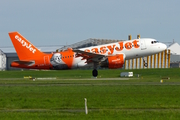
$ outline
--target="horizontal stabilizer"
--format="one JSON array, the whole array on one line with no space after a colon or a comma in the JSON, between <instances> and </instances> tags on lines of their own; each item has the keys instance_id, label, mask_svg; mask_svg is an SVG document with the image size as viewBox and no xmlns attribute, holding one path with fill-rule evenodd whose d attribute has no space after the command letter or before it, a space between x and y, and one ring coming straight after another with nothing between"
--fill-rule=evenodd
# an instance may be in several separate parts
<instances>
[{"instance_id":1,"label":"horizontal stabilizer","mask_svg":"<svg viewBox=\"0 0 180 120\"><path fill-rule=\"evenodd\" d=\"M12 61L15 63L22 65L31 66L35 64L35 61Z\"/></svg>"}]
</instances>

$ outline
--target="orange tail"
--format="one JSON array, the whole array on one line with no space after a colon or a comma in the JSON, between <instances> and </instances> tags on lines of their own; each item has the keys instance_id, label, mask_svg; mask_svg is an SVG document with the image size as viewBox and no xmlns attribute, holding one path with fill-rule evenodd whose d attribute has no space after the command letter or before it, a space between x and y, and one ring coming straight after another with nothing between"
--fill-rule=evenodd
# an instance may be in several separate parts
<instances>
[{"instance_id":1,"label":"orange tail","mask_svg":"<svg viewBox=\"0 0 180 120\"><path fill-rule=\"evenodd\" d=\"M38 58L38 56L44 55L44 53L39 50L25 38L20 34L17 32L10 32L9 35L12 42L19 58L21 60L28 60Z\"/></svg>"}]
</instances>

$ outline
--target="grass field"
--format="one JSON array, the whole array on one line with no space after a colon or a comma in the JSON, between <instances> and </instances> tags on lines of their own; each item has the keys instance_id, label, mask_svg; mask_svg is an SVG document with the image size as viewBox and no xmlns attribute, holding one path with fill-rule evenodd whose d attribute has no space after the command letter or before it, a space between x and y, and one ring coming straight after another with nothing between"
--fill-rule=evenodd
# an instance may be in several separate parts
<instances>
[{"instance_id":1,"label":"grass field","mask_svg":"<svg viewBox=\"0 0 180 120\"><path fill-rule=\"evenodd\" d=\"M36 119L41 120L48 119L78 119L76 120L85 119L158 119L156 120L165 119L180 119L180 69L146 69L142 70L99 70L99 75L97 79L91 77L91 70L76 70L54 71L0 71L0 118L4 120L13 119L13 120ZM119 79L119 73L126 71L133 71L134 77L129 79L125 78ZM88 110L88 115L85 114L84 105L84 98L87 98ZM23 78L31 75L35 80ZM136 77L138 73L141 77ZM163 79L163 83L159 82Z\"/></svg>"}]
</instances>

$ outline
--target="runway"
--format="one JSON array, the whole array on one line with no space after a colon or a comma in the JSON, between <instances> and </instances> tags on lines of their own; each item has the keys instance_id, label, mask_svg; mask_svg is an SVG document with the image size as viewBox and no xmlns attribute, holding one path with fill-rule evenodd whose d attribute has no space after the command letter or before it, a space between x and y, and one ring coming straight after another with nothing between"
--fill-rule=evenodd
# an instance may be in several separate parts
<instances>
[{"instance_id":1,"label":"runway","mask_svg":"<svg viewBox=\"0 0 180 120\"><path fill-rule=\"evenodd\" d=\"M49 79L43 78L39 79L37 78L33 80L33 79L15 78L7 78L9 79L4 78L2 79L1 77L0 82L0 86L93 86L120 86L124 85L126 86L130 85L137 86L141 86L146 85L144 86L151 85L158 85L156 86L168 85L179 86L180 84L180 82L174 82L166 81L162 83L159 81L150 82L144 81L136 81L140 79L138 78L97 78L79 79L58 79L60 78L54 79Z\"/></svg>"}]
</instances>

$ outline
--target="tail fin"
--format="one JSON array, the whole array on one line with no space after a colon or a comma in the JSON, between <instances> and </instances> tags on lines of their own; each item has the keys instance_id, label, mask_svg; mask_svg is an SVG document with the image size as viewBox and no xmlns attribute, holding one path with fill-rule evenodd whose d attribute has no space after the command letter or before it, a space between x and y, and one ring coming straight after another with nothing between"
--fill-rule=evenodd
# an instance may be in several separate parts
<instances>
[{"instance_id":1,"label":"tail fin","mask_svg":"<svg viewBox=\"0 0 180 120\"><path fill-rule=\"evenodd\" d=\"M39 50L25 38L20 34L17 32L10 32L9 35L12 42L19 58L21 60L29 60L34 58L38 58L38 56L45 54Z\"/></svg>"}]
</instances>

